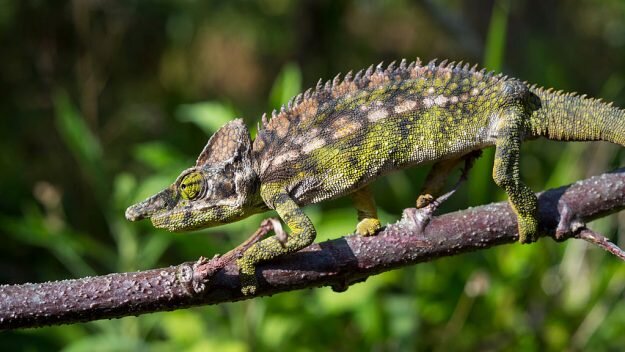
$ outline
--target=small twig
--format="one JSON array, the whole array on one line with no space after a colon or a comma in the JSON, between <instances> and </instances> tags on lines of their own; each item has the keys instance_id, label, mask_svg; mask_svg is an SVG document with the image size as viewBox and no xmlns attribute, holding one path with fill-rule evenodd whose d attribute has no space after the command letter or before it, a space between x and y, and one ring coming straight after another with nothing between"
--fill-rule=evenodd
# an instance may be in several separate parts
<instances>
[{"instance_id":1,"label":"small twig","mask_svg":"<svg viewBox=\"0 0 625 352\"><path fill-rule=\"evenodd\" d=\"M588 242L598 246L608 252L614 255L625 262L625 251L624 251L606 237L602 235L587 228L583 228L580 232L573 236L575 238L581 239Z\"/></svg>"}]
</instances>

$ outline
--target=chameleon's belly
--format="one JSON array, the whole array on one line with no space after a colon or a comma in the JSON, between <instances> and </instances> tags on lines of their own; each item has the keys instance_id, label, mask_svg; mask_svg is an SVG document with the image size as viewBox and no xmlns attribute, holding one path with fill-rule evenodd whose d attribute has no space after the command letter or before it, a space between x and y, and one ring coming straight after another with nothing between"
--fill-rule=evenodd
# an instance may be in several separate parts
<instances>
[{"instance_id":1,"label":"chameleon's belly","mask_svg":"<svg viewBox=\"0 0 625 352\"><path fill-rule=\"evenodd\" d=\"M296 175L287 186L292 197L301 205L309 204L346 195L372 182L383 175L406 168L417 166L444 159L458 157L474 150L481 149L492 144L483 129L460 126L446 128L442 127L440 121L433 121L429 124L422 119L417 120L420 124L415 123L415 119L401 119L397 118L378 124L372 124L369 129L360 130L332 144L317 149L310 153L308 158L302 159L295 165Z\"/></svg>"}]
</instances>

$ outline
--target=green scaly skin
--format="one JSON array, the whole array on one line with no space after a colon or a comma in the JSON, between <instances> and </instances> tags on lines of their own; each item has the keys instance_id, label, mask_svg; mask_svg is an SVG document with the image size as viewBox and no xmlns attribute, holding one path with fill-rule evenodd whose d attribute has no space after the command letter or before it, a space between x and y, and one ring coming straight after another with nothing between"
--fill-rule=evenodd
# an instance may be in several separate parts
<instances>
[{"instance_id":1,"label":"green scaly skin","mask_svg":"<svg viewBox=\"0 0 625 352\"><path fill-rule=\"evenodd\" d=\"M594 99L530 86L516 79L477 70L466 65L431 62L423 66L419 61L408 64L403 60L399 66L377 67L335 79L297 96L268 120L264 115L257 137L253 142L242 120L236 120L222 127L209 141L194 167L184 171L170 187L145 201L129 207L125 216L131 220L150 218L156 227L179 231L209 227L238 220L252 214L274 209L292 232L285 241L272 236L250 247L239 260L243 293L250 294L256 290L255 264L298 250L315 241L315 227L301 209L305 205L351 194L358 212L357 233L369 236L380 228L373 199L366 186L379 177L397 170L429 163L435 163L416 205L421 208L440 193L445 178L457 163L470 153L491 146L496 148L493 176L495 182L507 192L512 207L517 216L520 243L530 243L536 239L538 230L537 200L533 192L521 181L519 173L519 152L522 141L543 136L550 139L580 141L603 140L625 145L625 114L622 110Z\"/></svg>"}]
</instances>

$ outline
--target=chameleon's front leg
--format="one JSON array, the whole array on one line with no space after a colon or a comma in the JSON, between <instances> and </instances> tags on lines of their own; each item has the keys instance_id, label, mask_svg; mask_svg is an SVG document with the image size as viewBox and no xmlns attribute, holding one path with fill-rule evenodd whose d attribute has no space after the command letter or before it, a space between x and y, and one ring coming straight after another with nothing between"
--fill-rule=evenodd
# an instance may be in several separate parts
<instances>
[{"instance_id":1,"label":"chameleon's front leg","mask_svg":"<svg viewBox=\"0 0 625 352\"><path fill-rule=\"evenodd\" d=\"M257 281L255 273L256 265L260 262L271 260L279 256L297 251L309 245L314 241L316 234L315 228L310 220L304 213L300 207L290 197L286 191L273 187L261 187L261 195L268 205L276 210L279 216L287 225L292 233L284 238L284 233L276 233L276 235L265 239L249 248L237 262L240 269L240 277L242 288L242 292L246 295L255 293L257 286ZM281 232L281 230L274 228L274 232Z\"/></svg>"},{"instance_id":2,"label":"chameleon's front leg","mask_svg":"<svg viewBox=\"0 0 625 352\"><path fill-rule=\"evenodd\" d=\"M354 202L354 207L356 208L359 222L356 228L356 233L363 236L368 236L373 235L381 228L381 224L378 218L375 201L368 185L351 194L352 199Z\"/></svg>"},{"instance_id":3,"label":"chameleon's front leg","mask_svg":"<svg viewBox=\"0 0 625 352\"><path fill-rule=\"evenodd\" d=\"M519 242L524 243L531 243L537 239L538 231L538 203L537 198L530 188L526 184L521 181L519 164L520 148L522 140L523 126L523 117L521 109L510 108L502 114L497 134L495 158L493 169L493 178L496 184L505 190L508 195L510 204L517 217L519 237Z\"/></svg>"}]
</instances>

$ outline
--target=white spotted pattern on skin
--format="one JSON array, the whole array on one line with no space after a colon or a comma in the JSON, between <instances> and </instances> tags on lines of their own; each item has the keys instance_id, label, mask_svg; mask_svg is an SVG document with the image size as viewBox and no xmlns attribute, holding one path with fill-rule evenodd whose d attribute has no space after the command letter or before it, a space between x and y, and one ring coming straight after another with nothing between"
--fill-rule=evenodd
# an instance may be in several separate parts
<instances>
[{"instance_id":1,"label":"white spotted pattern on skin","mask_svg":"<svg viewBox=\"0 0 625 352\"><path fill-rule=\"evenodd\" d=\"M375 122L385 118L389 115L388 111L385 109L377 109L372 111L367 115L367 119L371 122Z\"/></svg>"},{"instance_id":2,"label":"white spotted pattern on skin","mask_svg":"<svg viewBox=\"0 0 625 352\"><path fill-rule=\"evenodd\" d=\"M293 160L300 156L300 152L296 150L292 150L282 154L278 156L272 160L272 165L277 166L287 161Z\"/></svg>"},{"instance_id":3,"label":"white spotted pattern on skin","mask_svg":"<svg viewBox=\"0 0 625 352\"><path fill-rule=\"evenodd\" d=\"M359 122L355 121L350 121L348 117L342 117L333 123L334 132L331 136L335 139L339 139L347 136L359 130L361 126Z\"/></svg>"},{"instance_id":4,"label":"white spotted pattern on skin","mask_svg":"<svg viewBox=\"0 0 625 352\"><path fill-rule=\"evenodd\" d=\"M448 98L443 95L439 95L434 99L434 103L438 106L445 106L448 100Z\"/></svg>"},{"instance_id":5,"label":"white spotted pattern on skin","mask_svg":"<svg viewBox=\"0 0 625 352\"><path fill-rule=\"evenodd\" d=\"M302 150L305 154L309 154L309 153L326 145L326 143L323 139L319 138L315 138L303 147Z\"/></svg>"},{"instance_id":6,"label":"white spotted pattern on skin","mask_svg":"<svg viewBox=\"0 0 625 352\"><path fill-rule=\"evenodd\" d=\"M294 143L300 145L301 145L312 139L320 133L318 128L312 128L307 132L300 136L294 139Z\"/></svg>"},{"instance_id":7,"label":"white spotted pattern on skin","mask_svg":"<svg viewBox=\"0 0 625 352\"><path fill-rule=\"evenodd\" d=\"M415 108L417 104L415 101L411 100L407 100L394 107L394 111L399 114L413 109Z\"/></svg>"}]
</instances>

